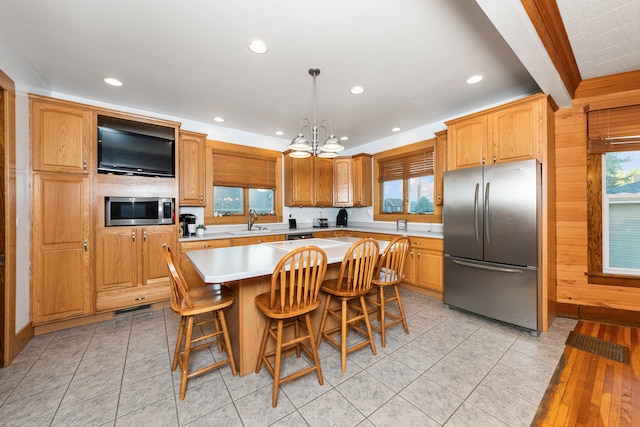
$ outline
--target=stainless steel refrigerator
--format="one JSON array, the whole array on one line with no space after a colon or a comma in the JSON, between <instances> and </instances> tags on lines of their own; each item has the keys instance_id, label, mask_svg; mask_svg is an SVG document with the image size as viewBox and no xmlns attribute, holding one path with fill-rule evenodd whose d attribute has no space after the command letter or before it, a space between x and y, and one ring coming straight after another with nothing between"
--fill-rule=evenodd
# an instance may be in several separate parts
<instances>
[{"instance_id":1,"label":"stainless steel refrigerator","mask_svg":"<svg viewBox=\"0 0 640 427\"><path fill-rule=\"evenodd\" d=\"M443 208L444 236L444 300L445 304L525 328L536 334L541 330L539 276L540 260L538 246L540 232L541 166L535 159L444 172L444 188L445 200Z\"/></svg>"}]
</instances>

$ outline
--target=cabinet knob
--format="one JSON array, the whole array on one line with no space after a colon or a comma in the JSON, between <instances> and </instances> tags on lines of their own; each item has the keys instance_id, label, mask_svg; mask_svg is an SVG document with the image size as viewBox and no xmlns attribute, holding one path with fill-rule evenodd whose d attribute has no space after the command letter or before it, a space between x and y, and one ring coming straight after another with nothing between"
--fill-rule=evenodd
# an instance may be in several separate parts
<instances>
[{"instance_id":1,"label":"cabinet knob","mask_svg":"<svg viewBox=\"0 0 640 427\"><path fill-rule=\"evenodd\" d=\"M146 242L147 235L145 230L143 233L143 242Z\"/></svg>"},{"instance_id":2,"label":"cabinet knob","mask_svg":"<svg viewBox=\"0 0 640 427\"><path fill-rule=\"evenodd\" d=\"M87 170L87 161L85 158L83 161L83 170L86 174Z\"/></svg>"},{"instance_id":3,"label":"cabinet knob","mask_svg":"<svg viewBox=\"0 0 640 427\"><path fill-rule=\"evenodd\" d=\"M495 154L493 157L493 163L495 164L497 160L497 158Z\"/></svg>"},{"instance_id":4,"label":"cabinet knob","mask_svg":"<svg viewBox=\"0 0 640 427\"><path fill-rule=\"evenodd\" d=\"M133 231L131 237L132 235L132 242L134 243L136 242L136 238L135 231Z\"/></svg>"},{"instance_id":5,"label":"cabinet knob","mask_svg":"<svg viewBox=\"0 0 640 427\"><path fill-rule=\"evenodd\" d=\"M86 239L85 238L83 245L85 253L86 251L87 253L88 248L88 244ZM4 254L2 255L3 257L4 258ZM2 260L4 261L4 259Z\"/></svg>"}]
</instances>

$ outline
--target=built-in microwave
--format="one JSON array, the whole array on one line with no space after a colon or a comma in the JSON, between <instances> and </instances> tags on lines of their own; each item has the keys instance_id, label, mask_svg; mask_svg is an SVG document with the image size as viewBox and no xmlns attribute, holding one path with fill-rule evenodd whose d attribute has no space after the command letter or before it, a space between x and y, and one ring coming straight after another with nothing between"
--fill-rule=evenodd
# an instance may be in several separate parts
<instances>
[{"instance_id":1,"label":"built-in microwave","mask_svg":"<svg viewBox=\"0 0 640 427\"><path fill-rule=\"evenodd\" d=\"M172 198L150 197L105 197L105 226L144 225L153 225L174 224L175 212L175 200Z\"/></svg>"}]
</instances>

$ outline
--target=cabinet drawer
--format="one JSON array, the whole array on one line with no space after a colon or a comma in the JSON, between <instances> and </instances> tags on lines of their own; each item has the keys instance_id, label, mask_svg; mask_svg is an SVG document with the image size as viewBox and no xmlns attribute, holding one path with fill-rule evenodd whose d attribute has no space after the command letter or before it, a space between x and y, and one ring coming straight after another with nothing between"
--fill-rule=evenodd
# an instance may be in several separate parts
<instances>
[{"instance_id":1,"label":"cabinet drawer","mask_svg":"<svg viewBox=\"0 0 640 427\"><path fill-rule=\"evenodd\" d=\"M432 238L410 237L411 243L411 247L414 249L425 249L439 251L443 251L443 239Z\"/></svg>"},{"instance_id":2,"label":"cabinet drawer","mask_svg":"<svg viewBox=\"0 0 640 427\"><path fill-rule=\"evenodd\" d=\"M214 239L210 240L202 240L190 242L180 242L180 249L183 253L190 250L194 250L214 248L229 247L231 246L231 239Z\"/></svg>"},{"instance_id":3,"label":"cabinet drawer","mask_svg":"<svg viewBox=\"0 0 640 427\"><path fill-rule=\"evenodd\" d=\"M96 312L115 310L122 308L134 307L140 305L169 300L171 297L171 284L167 281L166 283L128 289L109 290L102 292L98 292L96 296Z\"/></svg>"},{"instance_id":4,"label":"cabinet drawer","mask_svg":"<svg viewBox=\"0 0 640 427\"><path fill-rule=\"evenodd\" d=\"M281 241L285 240L285 236L282 234L277 235L268 235L249 237L236 238L232 239L232 246L239 246L257 244L265 242L270 242Z\"/></svg>"}]
</instances>

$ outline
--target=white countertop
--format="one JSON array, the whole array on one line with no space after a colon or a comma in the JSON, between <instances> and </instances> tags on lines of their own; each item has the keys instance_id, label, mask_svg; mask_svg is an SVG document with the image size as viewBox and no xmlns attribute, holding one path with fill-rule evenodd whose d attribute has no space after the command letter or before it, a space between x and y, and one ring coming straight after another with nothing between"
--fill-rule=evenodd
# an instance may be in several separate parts
<instances>
[{"instance_id":1,"label":"white countertop","mask_svg":"<svg viewBox=\"0 0 640 427\"><path fill-rule=\"evenodd\" d=\"M315 238L311 239L263 243L252 245L187 251L186 255L206 283L221 283L272 274L276 265L287 252L300 246L318 246L324 250L329 264L341 262L349 247L360 239L352 237L335 237L333 238L319 239ZM381 252L389 242L379 241Z\"/></svg>"},{"instance_id":2,"label":"white countertop","mask_svg":"<svg viewBox=\"0 0 640 427\"><path fill-rule=\"evenodd\" d=\"M389 234L401 236L409 236L440 239L444 238L442 232L436 232L417 230L397 230L393 228L371 227L361 226L352 226L348 227L335 227L319 228L309 227L293 229L289 229L285 228L253 231L249 233L239 234L231 234L228 232L209 232L201 236L180 237L179 242L185 242L203 240L227 239L254 236L282 234L309 233L328 231L351 231Z\"/></svg>"}]
</instances>

